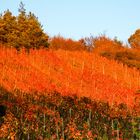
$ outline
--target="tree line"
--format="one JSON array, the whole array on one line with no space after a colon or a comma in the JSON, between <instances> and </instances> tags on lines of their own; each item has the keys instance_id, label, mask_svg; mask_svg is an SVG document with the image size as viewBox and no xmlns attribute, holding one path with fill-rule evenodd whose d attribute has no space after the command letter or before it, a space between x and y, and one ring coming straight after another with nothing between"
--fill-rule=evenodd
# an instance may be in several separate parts
<instances>
[{"instance_id":1,"label":"tree line","mask_svg":"<svg viewBox=\"0 0 140 140\"><path fill-rule=\"evenodd\" d=\"M51 48L57 49L61 48L71 50L81 50L85 49L89 51L91 51L95 48L99 46L104 46L104 40L110 41L108 40L111 40L107 38L103 35L98 37L94 37L92 36L83 38L78 41L75 41L71 39L66 39L60 36L56 36L52 38L49 39L48 35L43 31L42 26L38 19L32 12L26 13L25 5L21 2L19 6L18 12L19 12L18 16L14 16L11 11L7 10L4 13L0 14L0 43L5 45L7 46L14 47L18 50L19 50L23 47L27 49L28 50L31 48L40 48L41 46L45 47L49 47L49 43L51 44ZM135 49L139 49L140 47L140 29L137 29L135 33L130 36L128 40L129 43L131 48ZM115 38L112 43L113 45L111 46L123 46L121 41L120 41ZM101 45L98 44L103 44Z\"/></svg>"},{"instance_id":2,"label":"tree line","mask_svg":"<svg viewBox=\"0 0 140 140\"><path fill-rule=\"evenodd\" d=\"M11 47L16 48L19 52L21 48L25 48L28 53L30 49L38 49L43 47L53 49L53 50L62 49L72 51L86 51L98 53L100 55L109 59L114 59L123 63L131 67L135 67L139 69L140 69L140 52L139 54L140 48L140 29L137 29L134 34L132 34L128 39L128 43L131 45L125 45L120 41L117 38L111 39L105 35L104 34L97 37L92 36L83 38L79 39L81 40L76 41L72 39L67 39L59 35L58 36L50 37L45 33L44 32L41 23L39 22L37 17L31 12L27 13L25 7L25 5L21 2L19 6L18 12L19 12L18 16L14 16L11 11L7 10L3 13L0 16L0 44L1 44L7 47Z\"/></svg>"},{"instance_id":3,"label":"tree line","mask_svg":"<svg viewBox=\"0 0 140 140\"><path fill-rule=\"evenodd\" d=\"M42 26L38 20L38 19L32 12L26 13L26 9L24 8L24 4L21 2L18 9L19 13L18 16L14 16L10 10L6 10L3 14L0 15L0 43L10 47L14 47L18 50L19 50L24 47L27 51L28 50L31 48L39 48L43 46L44 47L48 47L48 35L43 31Z\"/></svg>"}]
</instances>

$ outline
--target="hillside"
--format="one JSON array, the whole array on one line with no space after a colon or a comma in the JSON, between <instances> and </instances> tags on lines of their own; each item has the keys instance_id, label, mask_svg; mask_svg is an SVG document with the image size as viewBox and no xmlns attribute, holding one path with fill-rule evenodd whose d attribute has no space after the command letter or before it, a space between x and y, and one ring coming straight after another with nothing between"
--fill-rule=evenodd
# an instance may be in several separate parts
<instances>
[{"instance_id":1,"label":"hillside","mask_svg":"<svg viewBox=\"0 0 140 140\"><path fill-rule=\"evenodd\" d=\"M87 2L60 2L48 1L44 2L30 1L24 1L27 5L28 9L25 8L25 4L21 1L16 13L17 2L13 1L10 5L3 1L1 6L0 23L0 140L140 140L140 28L130 35L131 30L136 29L137 18L131 20L131 15L137 15L137 10L129 10L140 4L132 2L132 6L128 7L130 3L110 2L106 3L93 1ZM110 36L106 35L106 30L102 35L101 31L106 29ZM40 16L38 17L29 10L31 9ZM119 34L122 39L124 38L125 42L118 39ZM129 32L130 37L125 39ZM119 20L122 24L116 24ZM130 28L125 25L132 25ZM46 24L46 15L48 19ZM90 32L90 36L86 35ZM114 38L112 35L116 35Z\"/></svg>"},{"instance_id":2,"label":"hillside","mask_svg":"<svg viewBox=\"0 0 140 140\"><path fill-rule=\"evenodd\" d=\"M125 103L129 106L133 106L135 98L137 94L135 94L140 87L140 72L137 70L129 68L128 67L113 61L108 60L97 55L93 53L81 52L73 52L60 50L56 51L48 50L31 50L30 54L26 54L23 49L21 53L17 53L15 49L0 48L0 57L1 55L0 63L0 72L2 76L0 78L0 85L10 91L19 90L25 92L31 93L35 91L40 92L49 91L56 91L64 95L68 95L75 94L79 96L79 97L84 96L89 97L92 99L107 101L111 104L118 103Z\"/></svg>"},{"instance_id":3,"label":"hillside","mask_svg":"<svg viewBox=\"0 0 140 140\"><path fill-rule=\"evenodd\" d=\"M133 138L139 138L139 118L140 112L139 107L140 93L139 95L140 81L140 72L136 69L129 68L126 66L113 60L109 60L94 53L90 53L86 51L75 51L43 49L35 50L30 50L29 54L23 48L20 52L15 49L2 47L0 49L0 75L1 73L0 82L0 108L1 112L0 121L0 138L11 139L32 139L30 140L39 139L39 140L46 139L88 139L101 139L126 138L124 139ZM3 112L5 117L1 117ZM4 108L6 111L4 114Z\"/></svg>"}]
</instances>

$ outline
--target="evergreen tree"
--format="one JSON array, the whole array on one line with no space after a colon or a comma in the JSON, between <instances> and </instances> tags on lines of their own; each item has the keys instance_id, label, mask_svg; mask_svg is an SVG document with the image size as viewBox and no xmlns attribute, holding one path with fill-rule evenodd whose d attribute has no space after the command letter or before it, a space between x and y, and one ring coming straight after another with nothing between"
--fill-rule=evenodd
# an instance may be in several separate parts
<instances>
[{"instance_id":1,"label":"evergreen tree","mask_svg":"<svg viewBox=\"0 0 140 140\"><path fill-rule=\"evenodd\" d=\"M5 11L3 16L1 16L0 21L0 39L1 43L7 44L8 45L12 45L12 44L15 39L16 24L16 17L12 15L12 13L8 10L6 11Z\"/></svg>"},{"instance_id":2,"label":"evergreen tree","mask_svg":"<svg viewBox=\"0 0 140 140\"><path fill-rule=\"evenodd\" d=\"M16 46L14 46L18 49L23 47L28 48L29 45L27 29L28 27L28 22L25 7L24 9L24 5L21 1L20 6L21 7L17 10L19 11L19 15L17 17L18 29L17 33L18 37L16 41Z\"/></svg>"},{"instance_id":3,"label":"evergreen tree","mask_svg":"<svg viewBox=\"0 0 140 140\"><path fill-rule=\"evenodd\" d=\"M4 24L3 15L1 13L0 18L0 43L4 43L5 41L5 37Z\"/></svg>"},{"instance_id":4,"label":"evergreen tree","mask_svg":"<svg viewBox=\"0 0 140 140\"><path fill-rule=\"evenodd\" d=\"M48 47L48 37L43 31L42 27L37 18L33 13L29 12L28 16L27 14L26 16L26 11L24 7L24 5L21 1L19 11L20 12L18 17L17 18L18 22L19 34L19 40L17 44L24 47L28 50L31 48L40 48L40 46Z\"/></svg>"},{"instance_id":5,"label":"evergreen tree","mask_svg":"<svg viewBox=\"0 0 140 140\"><path fill-rule=\"evenodd\" d=\"M29 12L29 14L26 14L26 8L25 10L24 5L21 1L18 11L19 11L19 15L17 17L13 16L11 12L9 10L5 11L3 15L0 16L0 42L7 45L15 47L18 50L23 47L26 48L26 49L28 52L30 48L40 48L41 46L48 47L48 36L44 33L41 25L38 20L38 19L33 13Z\"/></svg>"},{"instance_id":6,"label":"evergreen tree","mask_svg":"<svg viewBox=\"0 0 140 140\"><path fill-rule=\"evenodd\" d=\"M41 46L47 47L48 45L48 36L44 33L41 25L38 21L37 17L32 13L30 12L28 16L28 26L27 31L29 36L29 40L30 46L32 46L34 48L39 48Z\"/></svg>"}]
</instances>

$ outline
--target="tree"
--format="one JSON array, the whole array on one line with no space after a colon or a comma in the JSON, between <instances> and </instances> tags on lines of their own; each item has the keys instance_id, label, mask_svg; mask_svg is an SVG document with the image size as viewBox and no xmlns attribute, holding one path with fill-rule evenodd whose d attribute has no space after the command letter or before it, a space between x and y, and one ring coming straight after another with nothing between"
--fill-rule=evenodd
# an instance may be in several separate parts
<instances>
[{"instance_id":1,"label":"tree","mask_svg":"<svg viewBox=\"0 0 140 140\"><path fill-rule=\"evenodd\" d=\"M32 48L39 48L41 46L48 47L48 36L43 32L42 25L38 22L38 18L32 13L30 12L27 18L28 22L27 32L29 39L30 46L32 46Z\"/></svg>"},{"instance_id":2,"label":"tree","mask_svg":"<svg viewBox=\"0 0 140 140\"><path fill-rule=\"evenodd\" d=\"M94 37L92 36L88 37L87 36L84 40L86 47L88 51L92 51L94 47Z\"/></svg>"},{"instance_id":3,"label":"tree","mask_svg":"<svg viewBox=\"0 0 140 140\"><path fill-rule=\"evenodd\" d=\"M133 34L129 37L128 41L132 48L136 49L140 49L140 29L137 29L134 34Z\"/></svg>"},{"instance_id":4,"label":"tree","mask_svg":"<svg viewBox=\"0 0 140 140\"><path fill-rule=\"evenodd\" d=\"M123 46L123 42L119 40L118 39L115 35L113 42L114 40L114 43L117 43L115 44L121 47Z\"/></svg>"},{"instance_id":5,"label":"tree","mask_svg":"<svg viewBox=\"0 0 140 140\"><path fill-rule=\"evenodd\" d=\"M17 44L19 45L17 46L22 46L26 48L28 51L31 48L40 48L40 46L48 47L48 36L43 32L42 25L39 23L38 18L32 13L30 11L28 15L26 15L26 11L24 7L24 5L21 1L20 5L19 12L18 18L17 16L18 24L19 38Z\"/></svg>"},{"instance_id":6,"label":"tree","mask_svg":"<svg viewBox=\"0 0 140 140\"><path fill-rule=\"evenodd\" d=\"M0 18L0 42L3 43L5 39L4 36L5 32L4 31L4 26L3 17L1 13Z\"/></svg>"},{"instance_id":7,"label":"tree","mask_svg":"<svg viewBox=\"0 0 140 140\"><path fill-rule=\"evenodd\" d=\"M3 16L1 16L0 21L0 42L3 43L8 43L6 44L11 45L15 39L16 22L16 17L12 15L12 13L8 10L6 11L5 11Z\"/></svg>"},{"instance_id":8,"label":"tree","mask_svg":"<svg viewBox=\"0 0 140 140\"><path fill-rule=\"evenodd\" d=\"M43 46L44 47L48 47L48 35L45 34L42 28L42 26L39 22L38 19L33 13L29 12L29 14L26 14L26 8L25 10L24 5L21 1L18 11L19 11L19 15L17 17L13 16L11 12L9 10L5 11L3 15L0 15L0 41L2 44L6 44L6 45L15 47L18 50L20 50L23 46L28 52L30 48L39 48Z\"/></svg>"},{"instance_id":9,"label":"tree","mask_svg":"<svg viewBox=\"0 0 140 140\"><path fill-rule=\"evenodd\" d=\"M60 49L72 51L78 51L76 50L81 51L85 50L84 41L83 39L82 39L78 41L73 40L69 38L65 38L60 35L56 36L54 36L54 37L50 39L50 47L49 48L57 50Z\"/></svg>"},{"instance_id":10,"label":"tree","mask_svg":"<svg viewBox=\"0 0 140 140\"><path fill-rule=\"evenodd\" d=\"M16 41L15 39L16 44L15 42L15 47L18 49L22 47L28 48L29 43L28 43L29 41L27 40L29 40L27 32L28 24L26 12L26 9L24 8L24 4L21 2L19 6L18 12L19 10L19 15L17 17L17 22L18 24L17 29L18 27L17 33L18 37Z\"/></svg>"}]
</instances>

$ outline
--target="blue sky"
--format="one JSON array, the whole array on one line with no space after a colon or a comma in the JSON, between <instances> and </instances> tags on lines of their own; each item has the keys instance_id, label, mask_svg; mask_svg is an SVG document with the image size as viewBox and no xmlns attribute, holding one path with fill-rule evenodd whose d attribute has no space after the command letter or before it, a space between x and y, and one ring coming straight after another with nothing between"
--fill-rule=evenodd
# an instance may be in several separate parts
<instances>
[{"instance_id":1,"label":"blue sky","mask_svg":"<svg viewBox=\"0 0 140 140\"><path fill-rule=\"evenodd\" d=\"M125 43L129 37L130 35L134 33L136 29L140 28L140 0L22 0L28 13L30 11L32 12L36 15L43 26L45 32L52 36L60 34L65 37L68 38L72 38L76 40L77 40L83 37L90 36L90 35L97 36L104 33L111 38L114 38L115 36L120 40L121 40ZM4 10L8 9L15 15L19 14L18 13L18 9L20 1L21 0L0 0L0 12L1 14Z\"/></svg>"}]
</instances>

